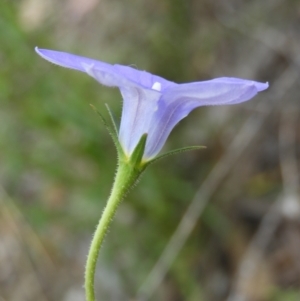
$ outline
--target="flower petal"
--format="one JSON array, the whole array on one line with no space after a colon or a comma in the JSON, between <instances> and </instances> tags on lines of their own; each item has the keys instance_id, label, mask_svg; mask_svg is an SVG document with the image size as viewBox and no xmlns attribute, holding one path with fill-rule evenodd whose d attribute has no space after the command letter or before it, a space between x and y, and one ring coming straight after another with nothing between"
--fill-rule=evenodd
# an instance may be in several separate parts
<instances>
[{"instance_id":1,"label":"flower petal","mask_svg":"<svg viewBox=\"0 0 300 301\"><path fill-rule=\"evenodd\" d=\"M56 51L44 49L40 49L36 46L35 50L41 57L50 62L57 65L67 68L78 70L84 72L86 72L84 65L92 65L101 69L102 68L112 68L112 65L99 61L92 59L63 52Z\"/></svg>"},{"instance_id":2,"label":"flower petal","mask_svg":"<svg viewBox=\"0 0 300 301\"><path fill-rule=\"evenodd\" d=\"M118 87L126 85L130 82L134 85L139 85L147 89L152 89L153 85L157 82L161 84L162 90L177 84L166 80L160 77L147 72L138 70L131 67L119 65L113 65L96 60L63 52L44 49L40 49L36 47L35 50L41 57L57 65L64 67L86 72L102 84L109 86L118 86Z\"/></svg>"},{"instance_id":3,"label":"flower petal","mask_svg":"<svg viewBox=\"0 0 300 301\"><path fill-rule=\"evenodd\" d=\"M259 83L257 82L232 78L219 78L213 80L179 85L166 90L158 104L158 109L153 116L147 142L145 157L150 158L154 157L161 149L170 133L177 123L189 114L194 109L200 106L211 105L225 105L234 104L246 101L253 97L260 91L267 89L268 84Z\"/></svg>"},{"instance_id":4,"label":"flower petal","mask_svg":"<svg viewBox=\"0 0 300 301\"><path fill-rule=\"evenodd\" d=\"M119 134L119 138L120 142L123 147L125 152L129 155L132 153L139 141L142 135L149 132L152 126L151 121L157 109L157 104L161 96L161 93L157 91L132 87L125 87L120 89L124 100L123 105L122 115Z\"/></svg>"},{"instance_id":5,"label":"flower petal","mask_svg":"<svg viewBox=\"0 0 300 301\"><path fill-rule=\"evenodd\" d=\"M183 84L167 89L164 94L167 102L172 102L176 99L181 97L195 99L193 100L198 101L199 106L206 105L213 105L234 104L246 101L250 99L260 91L264 90L268 88L268 83L261 83L253 81L246 80L234 78L226 78L225 77L206 81ZM253 92L249 94L250 90Z\"/></svg>"},{"instance_id":6,"label":"flower petal","mask_svg":"<svg viewBox=\"0 0 300 301\"><path fill-rule=\"evenodd\" d=\"M160 92L161 90L162 92L167 88L178 85L176 83L169 81L163 78L145 71L141 71L133 68L131 67L120 65L114 65L115 69L127 78L148 89L153 89L154 84L158 82L161 86Z\"/></svg>"}]
</instances>

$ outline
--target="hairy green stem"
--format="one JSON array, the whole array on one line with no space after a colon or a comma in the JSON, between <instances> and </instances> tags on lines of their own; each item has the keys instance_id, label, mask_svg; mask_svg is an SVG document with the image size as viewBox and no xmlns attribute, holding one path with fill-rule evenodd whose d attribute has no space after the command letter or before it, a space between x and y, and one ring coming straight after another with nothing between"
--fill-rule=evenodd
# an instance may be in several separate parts
<instances>
[{"instance_id":1,"label":"hairy green stem","mask_svg":"<svg viewBox=\"0 0 300 301\"><path fill-rule=\"evenodd\" d=\"M95 296L94 283L97 261L100 249L104 239L109 226L114 216L118 206L126 194L128 190L132 187L140 175L141 171L136 169L130 162L121 161L118 168L111 194L107 202L107 203L95 232L90 248L87 260L85 274L85 281L86 301L96 301Z\"/></svg>"}]
</instances>

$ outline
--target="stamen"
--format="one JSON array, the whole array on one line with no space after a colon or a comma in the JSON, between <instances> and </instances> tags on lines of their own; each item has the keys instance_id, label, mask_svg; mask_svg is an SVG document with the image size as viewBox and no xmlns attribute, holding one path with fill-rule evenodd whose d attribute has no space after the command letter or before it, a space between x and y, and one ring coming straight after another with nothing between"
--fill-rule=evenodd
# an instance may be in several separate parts
<instances>
[{"instance_id":1,"label":"stamen","mask_svg":"<svg viewBox=\"0 0 300 301\"><path fill-rule=\"evenodd\" d=\"M153 90L161 91L161 83L157 82L155 82L152 87Z\"/></svg>"}]
</instances>

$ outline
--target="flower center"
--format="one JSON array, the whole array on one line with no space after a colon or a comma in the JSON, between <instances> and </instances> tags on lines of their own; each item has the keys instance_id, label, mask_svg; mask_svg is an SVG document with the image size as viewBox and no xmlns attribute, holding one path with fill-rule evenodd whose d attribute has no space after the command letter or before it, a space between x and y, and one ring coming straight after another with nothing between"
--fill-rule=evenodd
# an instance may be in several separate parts
<instances>
[{"instance_id":1,"label":"flower center","mask_svg":"<svg viewBox=\"0 0 300 301\"><path fill-rule=\"evenodd\" d=\"M161 83L157 82L155 82L152 87L153 90L161 91Z\"/></svg>"}]
</instances>

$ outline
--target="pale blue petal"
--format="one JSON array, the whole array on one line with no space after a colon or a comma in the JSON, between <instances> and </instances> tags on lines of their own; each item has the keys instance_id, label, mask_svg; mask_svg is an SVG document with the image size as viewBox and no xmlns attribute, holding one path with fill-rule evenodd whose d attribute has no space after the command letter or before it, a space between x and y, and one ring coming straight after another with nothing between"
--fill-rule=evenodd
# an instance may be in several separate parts
<instances>
[{"instance_id":1,"label":"pale blue petal","mask_svg":"<svg viewBox=\"0 0 300 301\"><path fill-rule=\"evenodd\" d=\"M257 89L259 92L264 90L268 88L268 83L264 83L248 80L238 78L226 77L220 77L222 78L218 78L208 81L218 82L229 83L244 84L242 83L247 84L251 85L251 84L255 85Z\"/></svg>"},{"instance_id":2,"label":"pale blue petal","mask_svg":"<svg viewBox=\"0 0 300 301\"><path fill-rule=\"evenodd\" d=\"M139 85L147 89L151 89L156 82L160 83L162 91L169 87L177 85L174 83L166 80L160 77L147 72L138 70L131 67L119 65L113 65L96 60L63 52L44 49L40 49L36 47L35 51L43 58L54 64L67 68L69 68L85 72L92 76L102 84L110 86L118 86L118 87L126 85L130 82L134 85Z\"/></svg>"},{"instance_id":3,"label":"pale blue petal","mask_svg":"<svg viewBox=\"0 0 300 301\"><path fill-rule=\"evenodd\" d=\"M145 71L141 71L128 66L118 65L114 65L115 69L121 74L131 80L137 83L145 88L152 89L153 85L156 83L160 83L161 87L160 91L162 92L166 89L173 86L176 86L177 84L173 82L167 80L163 78Z\"/></svg>"},{"instance_id":4,"label":"pale blue petal","mask_svg":"<svg viewBox=\"0 0 300 301\"><path fill-rule=\"evenodd\" d=\"M133 87L120 88L124 100L123 105L122 115L119 134L119 139L121 144L128 155L131 154L143 134L149 133L150 129L152 126L151 121L157 109L157 104L162 94L157 91L146 89L141 89Z\"/></svg>"},{"instance_id":5,"label":"pale blue petal","mask_svg":"<svg viewBox=\"0 0 300 301\"><path fill-rule=\"evenodd\" d=\"M149 132L145 155L146 158L152 158L160 151L170 133L177 123L189 114L194 109L200 106L211 105L227 105L234 104L246 101L253 97L260 91L267 89L268 84L259 83L257 82L232 78L219 78L213 80L179 85L166 90L158 104L158 109L153 116L151 123L152 125Z\"/></svg>"},{"instance_id":6,"label":"pale blue petal","mask_svg":"<svg viewBox=\"0 0 300 301\"><path fill-rule=\"evenodd\" d=\"M86 72L85 67L84 69L83 64L88 65L92 65L99 68L112 68L112 65L103 62L88 58L71 54L64 52L50 50L44 49L40 49L36 46L35 50L41 57L50 62L57 65L67 68L78 70L84 72Z\"/></svg>"},{"instance_id":7,"label":"pale blue petal","mask_svg":"<svg viewBox=\"0 0 300 301\"><path fill-rule=\"evenodd\" d=\"M84 69L86 73L95 79L102 84L111 87L131 87L142 88L143 90L143 87L115 70L114 66L110 66L110 68L103 67L99 68L99 66L96 66L92 64L90 65L83 63L82 64Z\"/></svg>"},{"instance_id":8,"label":"pale blue petal","mask_svg":"<svg viewBox=\"0 0 300 301\"><path fill-rule=\"evenodd\" d=\"M164 97L166 102L172 102L176 99L181 97L194 99L198 101L200 105L212 105L233 104L243 102L248 100L260 91L264 90L268 88L268 84L252 81L234 78L218 78L212 80L206 81L183 84L167 89L164 93ZM249 91L253 91L254 95L248 93Z\"/></svg>"}]
</instances>

